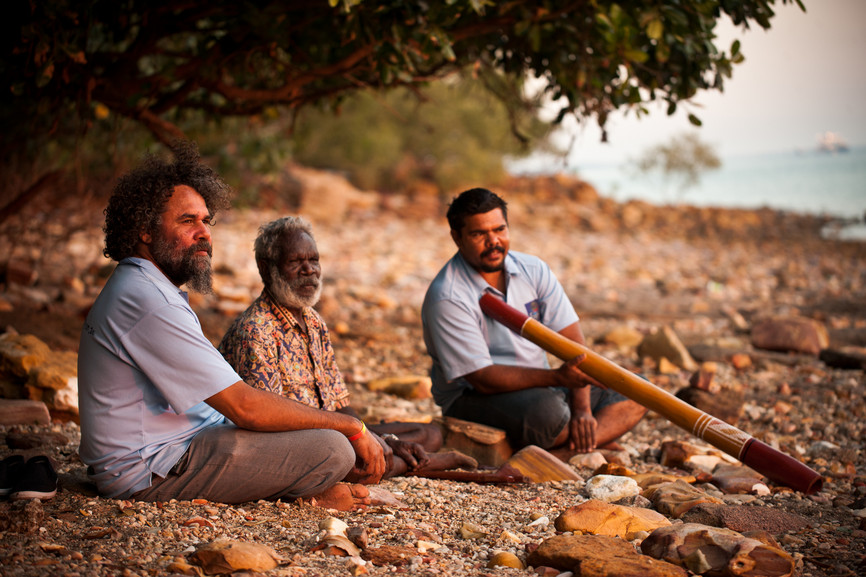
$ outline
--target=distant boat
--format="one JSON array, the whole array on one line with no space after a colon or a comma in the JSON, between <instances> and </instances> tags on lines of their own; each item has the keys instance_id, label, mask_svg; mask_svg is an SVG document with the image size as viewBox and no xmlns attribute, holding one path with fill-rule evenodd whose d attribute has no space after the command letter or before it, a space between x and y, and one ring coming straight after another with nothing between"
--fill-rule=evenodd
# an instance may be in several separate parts
<instances>
[{"instance_id":1,"label":"distant boat","mask_svg":"<svg viewBox=\"0 0 866 577\"><path fill-rule=\"evenodd\" d=\"M850 149L847 143L838 133L827 131L818 136L818 150L824 152L836 153L837 152L846 152Z\"/></svg>"}]
</instances>

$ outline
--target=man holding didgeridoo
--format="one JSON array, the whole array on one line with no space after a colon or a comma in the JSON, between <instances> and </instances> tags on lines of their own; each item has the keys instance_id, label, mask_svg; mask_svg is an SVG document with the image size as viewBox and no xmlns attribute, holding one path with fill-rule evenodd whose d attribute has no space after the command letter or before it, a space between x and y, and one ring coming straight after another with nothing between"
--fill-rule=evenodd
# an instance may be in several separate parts
<instances>
[{"instance_id":1,"label":"man holding didgeridoo","mask_svg":"<svg viewBox=\"0 0 866 577\"><path fill-rule=\"evenodd\" d=\"M432 281L421 309L425 343L432 362L433 395L444 415L502 428L515 448L534 444L544 449L563 449L577 453L617 447L615 440L635 426L647 409L616 392L604 388L579 369L582 355L552 370L544 350L484 315L479 306L479 297L488 292L577 343L585 343L577 314L548 264L536 256L511 251L506 201L487 189L475 188L461 193L450 205L447 214L451 236L458 250Z\"/></svg>"}]
</instances>

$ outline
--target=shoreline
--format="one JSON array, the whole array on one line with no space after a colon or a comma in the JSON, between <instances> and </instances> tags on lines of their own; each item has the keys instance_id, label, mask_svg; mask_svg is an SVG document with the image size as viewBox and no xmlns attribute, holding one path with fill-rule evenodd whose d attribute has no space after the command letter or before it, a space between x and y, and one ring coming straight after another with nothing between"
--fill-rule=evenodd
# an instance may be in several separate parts
<instances>
[{"instance_id":1,"label":"shoreline","mask_svg":"<svg viewBox=\"0 0 866 577\"><path fill-rule=\"evenodd\" d=\"M702 173L698 184L678 192L676 179L666 180L657 173L644 174L635 171L631 160L580 163L574 160L563 171L594 184L602 194L623 203L633 200L641 200L660 205L671 204L685 204L704 207L756 210L764 208L863 222L866 217L866 199L862 196L866 186L866 146L855 146L843 152L826 152L815 149L778 151L729 155L721 158L721 168ZM549 175L548 166L562 167L562 161L543 160L512 161L514 175L541 177Z\"/></svg>"}]
</instances>

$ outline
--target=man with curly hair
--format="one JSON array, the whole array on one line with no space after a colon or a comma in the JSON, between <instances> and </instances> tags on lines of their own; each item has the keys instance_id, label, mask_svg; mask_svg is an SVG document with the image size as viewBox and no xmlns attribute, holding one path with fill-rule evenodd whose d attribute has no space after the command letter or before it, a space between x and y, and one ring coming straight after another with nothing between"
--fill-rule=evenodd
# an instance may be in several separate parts
<instances>
[{"instance_id":1,"label":"man with curly hair","mask_svg":"<svg viewBox=\"0 0 866 577\"><path fill-rule=\"evenodd\" d=\"M105 497L154 501L201 498L226 503L319 496L323 504L337 500L343 505L365 495L339 481L376 483L386 470L382 448L360 420L350 415L320 410L246 384L207 339L181 285L203 293L211 290L211 228L215 213L230 206L230 189L201 159L192 143L181 143L175 150L176 161L170 163L153 157L120 179L105 211L105 254L119 263L88 314L82 333L79 352L79 383L81 430L80 456L88 467L88 475Z\"/></svg>"}]
</instances>

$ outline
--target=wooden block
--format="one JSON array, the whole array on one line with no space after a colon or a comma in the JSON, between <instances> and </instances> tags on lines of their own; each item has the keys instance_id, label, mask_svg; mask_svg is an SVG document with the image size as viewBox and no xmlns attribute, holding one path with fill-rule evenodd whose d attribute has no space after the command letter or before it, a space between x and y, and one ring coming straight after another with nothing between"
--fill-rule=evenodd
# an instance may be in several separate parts
<instances>
[{"instance_id":1,"label":"wooden block","mask_svg":"<svg viewBox=\"0 0 866 577\"><path fill-rule=\"evenodd\" d=\"M0 424L5 425L30 424L46 424L50 423L50 417L48 409L44 402L38 401L22 399L0 399Z\"/></svg>"},{"instance_id":2,"label":"wooden block","mask_svg":"<svg viewBox=\"0 0 866 577\"><path fill-rule=\"evenodd\" d=\"M535 445L530 445L525 447L508 459L507 464L517 470L528 480L532 482L541 482L567 480L583 480L572 467L550 453Z\"/></svg>"},{"instance_id":3,"label":"wooden block","mask_svg":"<svg viewBox=\"0 0 866 577\"><path fill-rule=\"evenodd\" d=\"M443 449L450 449L459 451L476 459L481 466L499 467L514 453L503 430L481 424L448 417L442 419L436 419L442 428L443 438Z\"/></svg>"}]
</instances>

